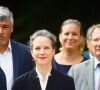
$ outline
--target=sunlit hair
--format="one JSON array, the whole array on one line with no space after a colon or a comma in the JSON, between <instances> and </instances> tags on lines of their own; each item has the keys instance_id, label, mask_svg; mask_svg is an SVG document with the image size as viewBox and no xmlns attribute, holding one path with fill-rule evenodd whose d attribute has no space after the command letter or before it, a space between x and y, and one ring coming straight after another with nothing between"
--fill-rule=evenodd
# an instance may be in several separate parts
<instances>
[{"instance_id":1,"label":"sunlit hair","mask_svg":"<svg viewBox=\"0 0 100 90\"><path fill-rule=\"evenodd\" d=\"M6 19L9 19L12 24L14 23L13 17L13 13L6 7L2 6L0 6L0 21L2 21Z\"/></svg>"},{"instance_id":2,"label":"sunlit hair","mask_svg":"<svg viewBox=\"0 0 100 90\"><path fill-rule=\"evenodd\" d=\"M84 51L86 43L86 39L83 35L80 43L80 44L78 48L79 52L82 53Z\"/></svg>"},{"instance_id":3,"label":"sunlit hair","mask_svg":"<svg viewBox=\"0 0 100 90\"><path fill-rule=\"evenodd\" d=\"M86 37L87 40L91 40L92 38L92 34L96 28L100 28L100 24L95 24L97 25L92 25L92 26L88 28L87 32Z\"/></svg>"},{"instance_id":4,"label":"sunlit hair","mask_svg":"<svg viewBox=\"0 0 100 90\"><path fill-rule=\"evenodd\" d=\"M85 48L86 43L85 38L83 34L82 26L80 22L78 20L74 19L68 19L66 20L62 23L60 33L62 32L62 28L64 25L71 24L75 24L80 27L80 34L82 37L82 39L78 48L79 52L82 53ZM60 50L62 49L61 47Z\"/></svg>"},{"instance_id":5,"label":"sunlit hair","mask_svg":"<svg viewBox=\"0 0 100 90\"><path fill-rule=\"evenodd\" d=\"M66 20L62 23L60 32L62 32L62 28L64 25L71 24L75 24L79 26L80 28L80 34L82 34L83 36L82 26L80 22L78 20L74 19L68 19Z\"/></svg>"},{"instance_id":6,"label":"sunlit hair","mask_svg":"<svg viewBox=\"0 0 100 90\"><path fill-rule=\"evenodd\" d=\"M51 40L53 49L55 48L56 40L56 36L47 30L45 29L41 29L43 30L38 30L30 36L30 40L29 43L31 50L33 46L33 43L34 39L35 39L40 36L43 36L49 38ZM48 43L48 42L47 41L47 43Z\"/></svg>"}]
</instances>

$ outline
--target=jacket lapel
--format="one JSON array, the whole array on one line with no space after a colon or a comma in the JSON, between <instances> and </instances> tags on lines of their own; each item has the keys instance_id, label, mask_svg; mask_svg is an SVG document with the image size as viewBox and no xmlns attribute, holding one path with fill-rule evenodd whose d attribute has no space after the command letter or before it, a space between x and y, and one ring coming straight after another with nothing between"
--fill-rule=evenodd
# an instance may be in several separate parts
<instances>
[{"instance_id":1,"label":"jacket lapel","mask_svg":"<svg viewBox=\"0 0 100 90\"><path fill-rule=\"evenodd\" d=\"M86 66L89 66L87 68L87 72L86 70L87 76L86 75L87 79L86 78L87 82L86 80L87 84L88 90L94 90L94 59L92 60L87 64L90 64Z\"/></svg>"},{"instance_id":2,"label":"jacket lapel","mask_svg":"<svg viewBox=\"0 0 100 90\"><path fill-rule=\"evenodd\" d=\"M56 71L52 68L51 73L51 75L49 76L46 88L46 90L57 90L56 86L55 85L56 80L55 82L56 79L54 78L58 76L57 75Z\"/></svg>"},{"instance_id":3,"label":"jacket lapel","mask_svg":"<svg viewBox=\"0 0 100 90\"><path fill-rule=\"evenodd\" d=\"M31 75L32 77L32 83L31 84L33 85L30 85L34 87L32 87L33 89L34 90L41 90L41 87L39 79L35 70L34 68Z\"/></svg>"},{"instance_id":4,"label":"jacket lapel","mask_svg":"<svg viewBox=\"0 0 100 90\"><path fill-rule=\"evenodd\" d=\"M19 52L18 54L19 49L17 49L17 45L16 42L15 42L11 40L12 53L13 63L13 69L14 81L17 76L18 74L19 61Z\"/></svg>"}]
</instances>

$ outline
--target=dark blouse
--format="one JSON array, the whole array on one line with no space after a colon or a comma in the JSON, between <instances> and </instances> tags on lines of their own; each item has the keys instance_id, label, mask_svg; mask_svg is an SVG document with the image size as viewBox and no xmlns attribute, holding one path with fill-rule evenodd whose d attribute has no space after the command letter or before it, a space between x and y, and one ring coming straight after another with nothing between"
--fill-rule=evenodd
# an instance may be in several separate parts
<instances>
[{"instance_id":1,"label":"dark blouse","mask_svg":"<svg viewBox=\"0 0 100 90\"><path fill-rule=\"evenodd\" d=\"M52 64L53 68L54 68L60 72L66 75L72 65L68 65L58 64L54 58ZM82 62L88 59L84 58L82 61Z\"/></svg>"}]
</instances>

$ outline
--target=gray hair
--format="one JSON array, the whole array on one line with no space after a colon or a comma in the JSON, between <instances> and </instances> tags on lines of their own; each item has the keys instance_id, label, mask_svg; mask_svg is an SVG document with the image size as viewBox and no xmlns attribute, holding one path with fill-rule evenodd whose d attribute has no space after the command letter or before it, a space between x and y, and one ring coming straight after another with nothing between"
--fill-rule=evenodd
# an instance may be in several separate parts
<instances>
[{"instance_id":1,"label":"gray hair","mask_svg":"<svg viewBox=\"0 0 100 90\"><path fill-rule=\"evenodd\" d=\"M14 22L13 18L13 14L7 7L1 6L0 6L0 21L4 20L5 19L9 19L13 25Z\"/></svg>"},{"instance_id":2,"label":"gray hair","mask_svg":"<svg viewBox=\"0 0 100 90\"><path fill-rule=\"evenodd\" d=\"M87 40L91 40L92 38L92 34L96 28L100 28L100 24L95 24L97 25L92 25L92 26L88 28L87 32L86 37Z\"/></svg>"},{"instance_id":3,"label":"gray hair","mask_svg":"<svg viewBox=\"0 0 100 90\"><path fill-rule=\"evenodd\" d=\"M29 44L31 49L33 47L33 43L34 39L40 36L42 36L46 37L50 39L52 43L52 47L55 48L56 40L56 36L47 30L45 29L41 29L43 30L38 30L30 36L30 39Z\"/></svg>"}]
</instances>

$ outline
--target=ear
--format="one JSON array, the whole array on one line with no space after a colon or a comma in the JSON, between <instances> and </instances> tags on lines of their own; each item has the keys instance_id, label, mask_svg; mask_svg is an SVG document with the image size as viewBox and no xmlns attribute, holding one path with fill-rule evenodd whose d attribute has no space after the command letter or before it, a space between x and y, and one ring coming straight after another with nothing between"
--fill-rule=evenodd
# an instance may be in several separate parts
<instances>
[{"instance_id":1,"label":"ear","mask_svg":"<svg viewBox=\"0 0 100 90\"><path fill-rule=\"evenodd\" d=\"M14 26L12 24L11 29L11 34L13 31Z\"/></svg>"},{"instance_id":2,"label":"ear","mask_svg":"<svg viewBox=\"0 0 100 90\"><path fill-rule=\"evenodd\" d=\"M86 40L87 49L89 47L90 43L90 41L88 40Z\"/></svg>"}]
</instances>

